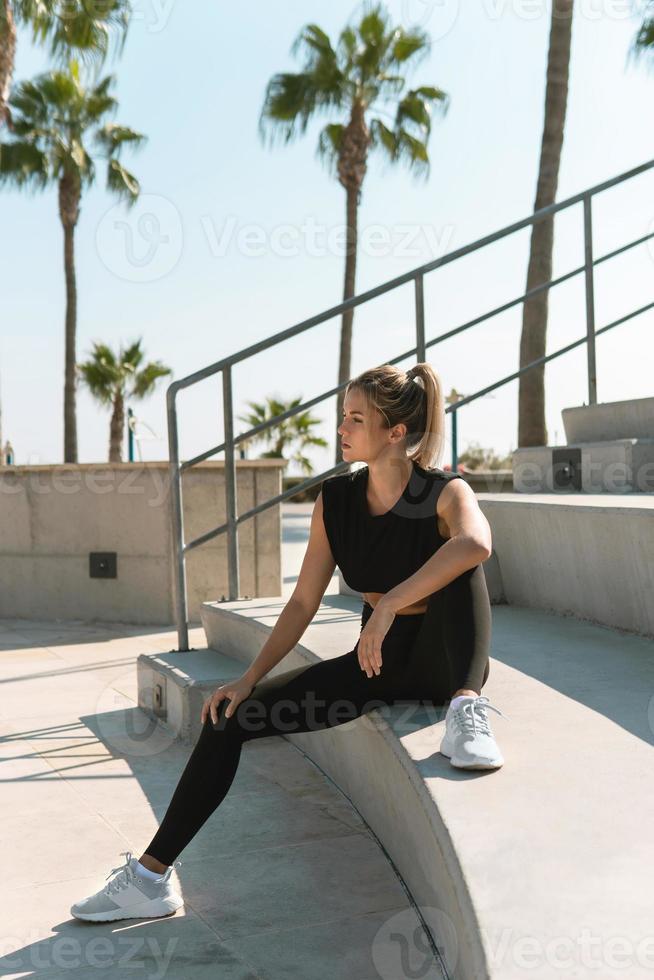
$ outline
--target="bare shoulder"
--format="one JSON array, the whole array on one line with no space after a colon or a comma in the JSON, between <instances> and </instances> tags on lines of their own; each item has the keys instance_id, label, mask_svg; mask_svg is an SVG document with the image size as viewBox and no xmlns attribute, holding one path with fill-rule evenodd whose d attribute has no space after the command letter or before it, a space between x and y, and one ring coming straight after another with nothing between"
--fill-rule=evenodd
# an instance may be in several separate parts
<instances>
[{"instance_id":1,"label":"bare shoulder","mask_svg":"<svg viewBox=\"0 0 654 980\"><path fill-rule=\"evenodd\" d=\"M441 490L436 503L436 513L439 531L443 537L448 538L459 534L474 538L490 554L492 547L490 526L479 505L475 492L465 479L452 477Z\"/></svg>"},{"instance_id":2,"label":"bare shoulder","mask_svg":"<svg viewBox=\"0 0 654 980\"><path fill-rule=\"evenodd\" d=\"M437 498L436 504L437 508L437 514L441 516L447 517L447 512L461 504L466 502L473 503L478 506L476 495L472 488L463 477L459 477L453 476L447 480Z\"/></svg>"}]
</instances>

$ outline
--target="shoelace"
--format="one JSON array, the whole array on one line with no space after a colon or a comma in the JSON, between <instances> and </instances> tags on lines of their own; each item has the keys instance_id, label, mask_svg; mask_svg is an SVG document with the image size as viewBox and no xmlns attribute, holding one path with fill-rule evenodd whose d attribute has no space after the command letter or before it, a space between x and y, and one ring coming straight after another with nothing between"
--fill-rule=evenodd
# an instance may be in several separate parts
<instances>
[{"instance_id":1,"label":"shoelace","mask_svg":"<svg viewBox=\"0 0 654 980\"><path fill-rule=\"evenodd\" d=\"M115 868L106 876L107 878L116 873L116 878L109 882L103 891L108 895L119 890L129 884L132 879L136 877L130 864L132 857L132 851L120 852L127 858L124 864ZM182 861L175 861L162 875L159 879L152 879L159 883L169 879L174 868L181 866Z\"/></svg>"},{"instance_id":2,"label":"shoelace","mask_svg":"<svg viewBox=\"0 0 654 980\"><path fill-rule=\"evenodd\" d=\"M108 878L114 874L118 875L104 888L104 893L108 895L114 892L116 892L127 885L134 876L130 863L132 856L132 852L120 852L126 856L126 860L124 864L112 870L106 877Z\"/></svg>"},{"instance_id":3,"label":"shoelace","mask_svg":"<svg viewBox=\"0 0 654 980\"><path fill-rule=\"evenodd\" d=\"M492 735L486 714L486 709L489 708L508 720L507 716L496 707L491 704L487 696L479 696L459 706L454 713L454 719L461 732L471 732Z\"/></svg>"}]
</instances>

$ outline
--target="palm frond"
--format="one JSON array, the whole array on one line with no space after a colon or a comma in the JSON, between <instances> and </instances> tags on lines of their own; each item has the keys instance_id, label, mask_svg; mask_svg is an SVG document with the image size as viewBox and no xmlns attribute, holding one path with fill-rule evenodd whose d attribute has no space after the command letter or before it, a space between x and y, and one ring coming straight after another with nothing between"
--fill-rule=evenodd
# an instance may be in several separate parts
<instances>
[{"instance_id":1,"label":"palm frond","mask_svg":"<svg viewBox=\"0 0 654 980\"><path fill-rule=\"evenodd\" d=\"M409 169L415 170L417 174L426 177L429 175L430 163L426 145L421 140L414 137L406 129L400 129L397 135L397 150L396 159L400 161L408 164Z\"/></svg>"},{"instance_id":2,"label":"palm frond","mask_svg":"<svg viewBox=\"0 0 654 980\"><path fill-rule=\"evenodd\" d=\"M140 185L136 177L129 172L116 158L110 158L108 162L107 177L107 187L113 192L122 200L131 205L135 203L140 192Z\"/></svg>"},{"instance_id":3,"label":"palm frond","mask_svg":"<svg viewBox=\"0 0 654 980\"><path fill-rule=\"evenodd\" d=\"M405 126L407 122L416 125L421 138L425 139L429 137L431 129L431 111L433 102L445 114L449 105L447 95L441 90L434 87L424 86L417 89L409 91L398 104L395 125L397 131Z\"/></svg>"},{"instance_id":4,"label":"palm frond","mask_svg":"<svg viewBox=\"0 0 654 980\"><path fill-rule=\"evenodd\" d=\"M12 184L20 188L35 190L46 187L50 179L47 156L32 143L20 140L7 143L0 143L0 184Z\"/></svg>"},{"instance_id":5,"label":"palm frond","mask_svg":"<svg viewBox=\"0 0 654 980\"><path fill-rule=\"evenodd\" d=\"M151 362L136 375L133 384L130 394L136 398L143 398L152 393L158 379L172 374L172 369L157 361L158 362Z\"/></svg>"},{"instance_id":6,"label":"palm frond","mask_svg":"<svg viewBox=\"0 0 654 980\"><path fill-rule=\"evenodd\" d=\"M268 138L271 146L277 139L286 144L305 131L309 121L314 114L343 105L347 90L347 80L339 65L338 57L324 31L315 24L309 24L303 28L293 43L291 50L294 55L304 49L305 59L302 71L297 73L281 72L274 75L267 84L259 120L259 134L264 141Z\"/></svg>"},{"instance_id":7,"label":"palm frond","mask_svg":"<svg viewBox=\"0 0 654 980\"><path fill-rule=\"evenodd\" d=\"M358 45L357 36L355 31L350 25L341 31L337 45L337 55L342 66L342 70L345 76L349 76L352 67L355 62Z\"/></svg>"},{"instance_id":8,"label":"palm frond","mask_svg":"<svg viewBox=\"0 0 654 980\"><path fill-rule=\"evenodd\" d=\"M651 0L647 0L648 11L644 14L641 24L632 40L627 53L627 60L631 60L634 62L646 62L650 67L654 67L654 4Z\"/></svg>"},{"instance_id":9,"label":"palm frond","mask_svg":"<svg viewBox=\"0 0 654 980\"><path fill-rule=\"evenodd\" d=\"M53 111L61 112L65 109L75 109L83 98L83 93L73 71L54 70L40 75L36 82L43 100L50 115Z\"/></svg>"},{"instance_id":10,"label":"palm frond","mask_svg":"<svg viewBox=\"0 0 654 980\"><path fill-rule=\"evenodd\" d=\"M361 76L361 84L366 85L373 79L378 79L380 75L384 73L388 60L388 53L394 37L394 32L390 27L388 17L382 5L377 4L365 13L357 28L361 43L360 49L355 62Z\"/></svg>"},{"instance_id":11,"label":"palm frond","mask_svg":"<svg viewBox=\"0 0 654 980\"><path fill-rule=\"evenodd\" d=\"M33 81L24 81L15 86L10 96L9 101L12 109L24 116L31 126L47 124L49 117L48 106L40 85ZM14 120L14 124L21 122L18 118Z\"/></svg>"},{"instance_id":12,"label":"palm frond","mask_svg":"<svg viewBox=\"0 0 654 980\"><path fill-rule=\"evenodd\" d=\"M395 162L397 157L398 147L397 137L394 132L385 125L381 119L377 118L373 118L370 123L371 143L372 147L384 151L390 162Z\"/></svg>"},{"instance_id":13,"label":"palm frond","mask_svg":"<svg viewBox=\"0 0 654 980\"><path fill-rule=\"evenodd\" d=\"M95 140L98 146L109 156L119 156L122 146L127 143L137 148L143 145L147 140L146 136L129 128L116 123L107 123L96 132L95 136Z\"/></svg>"},{"instance_id":14,"label":"palm frond","mask_svg":"<svg viewBox=\"0 0 654 980\"><path fill-rule=\"evenodd\" d=\"M118 53L123 51L131 14L130 0L104 0L100 3L87 0L66 0L63 12L59 14L55 0L19 0L16 6L21 8L20 20L31 27L34 41L40 44L48 44L52 56L59 62L66 63L73 49L85 64L104 63L112 37L117 41Z\"/></svg>"},{"instance_id":15,"label":"palm frond","mask_svg":"<svg viewBox=\"0 0 654 980\"><path fill-rule=\"evenodd\" d=\"M373 47L378 47L383 44L388 30L388 18L382 4L375 4L364 13L358 25L358 32L364 44Z\"/></svg>"},{"instance_id":16,"label":"palm frond","mask_svg":"<svg viewBox=\"0 0 654 980\"><path fill-rule=\"evenodd\" d=\"M142 338L139 338L120 351L120 362L124 365L129 365L133 369L137 368L140 364L144 356L144 352L141 348Z\"/></svg>"},{"instance_id":17,"label":"palm frond","mask_svg":"<svg viewBox=\"0 0 654 980\"><path fill-rule=\"evenodd\" d=\"M114 353L108 345L95 341L88 360L77 365L77 370L82 380L87 386L92 394L101 402L105 404L112 404L116 388L120 378L119 366Z\"/></svg>"},{"instance_id":18,"label":"palm frond","mask_svg":"<svg viewBox=\"0 0 654 980\"><path fill-rule=\"evenodd\" d=\"M321 132L319 137L317 151L317 156L326 164L329 171L332 175L336 173L345 128L343 124L333 123L325 126Z\"/></svg>"},{"instance_id":19,"label":"palm frond","mask_svg":"<svg viewBox=\"0 0 654 980\"><path fill-rule=\"evenodd\" d=\"M414 28L410 30L400 29L394 41L391 54L391 62L395 64L403 64L411 59L416 66L430 51L430 41L428 35L420 29Z\"/></svg>"}]
</instances>

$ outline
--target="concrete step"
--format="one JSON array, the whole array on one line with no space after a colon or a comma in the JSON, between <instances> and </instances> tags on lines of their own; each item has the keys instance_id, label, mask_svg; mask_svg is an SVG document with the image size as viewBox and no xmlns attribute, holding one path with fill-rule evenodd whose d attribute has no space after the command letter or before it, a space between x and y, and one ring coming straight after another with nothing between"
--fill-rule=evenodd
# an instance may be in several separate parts
<instances>
[{"instance_id":1,"label":"concrete step","mask_svg":"<svg viewBox=\"0 0 654 980\"><path fill-rule=\"evenodd\" d=\"M643 819L654 803L651 779L654 709L654 645L647 638L621 634L593 624L533 609L495 605L491 673L483 692L506 717L488 714L506 761L501 770L468 772L455 769L439 751L444 725L442 708L411 702L393 705L327 731L282 736L305 752L343 791L381 841L411 893L442 952L451 977L523 980L526 971L539 980L557 975L556 957L566 957L566 975L580 978L611 977L616 935L631 979L652 975L646 945L650 941L648 882L654 862ZM257 654L286 600L274 598L205 604L202 617L210 646L220 652L165 655L161 679L180 688L180 698L190 700L204 684L241 671ZM359 633L361 601L349 596L327 596L300 643L270 674L351 650ZM157 672L157 657L142 658Z\"/></svg>"},{"instance_id":2,"label":"concrete step","mask_svg":"<svg viewBox=\"0 0 654 980\"><path fill-rule=\"evenodd\" d=\"M651 434L648 438L627 437L610 440L580 441L563 446L535 446L516 449L512 454L513 476L513 489L519 493L541 493L568 494L578 492L593 494L604 493L608 495L645 494L654 492L654 439Z\"/></svg>"}]
</instances>

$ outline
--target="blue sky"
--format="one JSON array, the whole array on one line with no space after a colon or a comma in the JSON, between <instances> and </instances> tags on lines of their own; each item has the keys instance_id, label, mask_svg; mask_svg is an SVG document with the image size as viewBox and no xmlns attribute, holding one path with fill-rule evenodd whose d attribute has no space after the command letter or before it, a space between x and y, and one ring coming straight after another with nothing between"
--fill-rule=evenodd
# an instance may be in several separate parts
<instances>
[{"instance_id":1,"label":"blue sky","mask_svg":"<svg viewBox=\"0 0 654 980\"><path fill-rule=\"evenodd\" d=\"M107 194L103 171L84 198L76 236L78 291L78 361L98 338L115 347L141 336L147 356L168 363L177 379L335 304L342 298L343 260L337 236L345 215L345 192L315 157L317 134L329 117L317 119L297 142L271 150L258 139L257 123L267 80L277 71L301 69L289 47L303 24L317 21L333 38L361 7L340 0L226 5L135 0L135 14L122 56L104 67L117 75L118 120L148 135L146 147L122 159L141 181L143 201L131 214ZM372 157L360 205L361 248L356 286L360 292L529 214L533 209L542 126L550 5L517 0L470 3L394 0L387 5L396 23L419 23L433 36L432 52L409 78L410 85L435 83L451 96L447 115L435 115L430 144L432 170L427 182ZM55 190L33 196L3 189L0 193L0 281L3 321L0 350L3 439L11 439L18 463L57 463L63 459L64 282L61 232ZM569 102L558 194L560 200L654 157L653 120L654 72L627 62L627 50L638 23L638 5L585 0L577 5L573 27ZM425 292L428 339L524 291L529 237L524 231L428 277ZM248 399L311 397L336 384L339 326L337 318L234 369L236 413L243 414ZM428 356L446 387L467 394L517 369L521 319L518 307L430 350ZM598 401L651 396L651 312L597 339ZM406 286L355 314L352 373L391 358L414 343L412 287ZM594 213L596 255L653 230L654 177L650 172L597 198ZM596 320L598 327L653 299L653 249L646 244L602 265L596 272ZM517 443L517 381L459 412L459 450L474 442L503 454ZM222 440L221 386L217 376L180 395L181 451L186 459ZM560 409L588 400L583 347L546 368L548 443L565 444ZM551 295L548 352L584 334L584 281L578 276ZM108 453L109 413L78 389L79 462L105 461ZM576 206L556 221L554 275L581 263L583 254L581 206ZM131 406L157 436L140 443L143 459L167 459L165 380L150 399ZM15 80L26 79L48 66L46 55L21 34ZM334 399L312 410L325 422L316 432L332 440ZM333 465L332 445L309 454L317 469Z\"/></svg>"}]
</instances>

